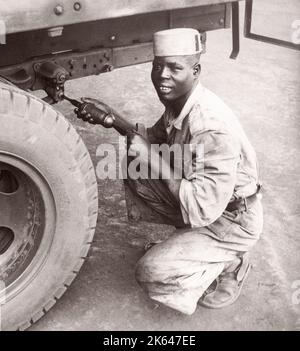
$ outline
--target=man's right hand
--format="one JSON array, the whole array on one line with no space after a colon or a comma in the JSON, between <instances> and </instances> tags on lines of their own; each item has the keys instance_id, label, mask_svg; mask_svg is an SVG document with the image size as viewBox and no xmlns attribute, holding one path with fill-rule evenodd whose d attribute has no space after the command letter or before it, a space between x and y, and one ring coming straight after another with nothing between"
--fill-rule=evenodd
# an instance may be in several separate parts
<instances>
[{"instance_id":1,"label":"man's right hand","mask_svg":"<svg viewBox=\"0 0 300 351\"><path fill-rule=\"evenodd\" d=\"M139 155L142 161L146 162L150 162L150 155L151 145L146 134L147 133L140 134L138 130L136 132L134 131L128 133L127 137L128 155L133 157Z\"/></svg>"},{"instance_id":2,"label":"man's right hand","mask_svg":"<svg viewBox=\"0 0 300 351\"><path fill-rule=\"evenodd\" d=\"M82 102L94 104L97 108L98 109L105 114L112 114L116 113L112 108L103 102L97 99L87 97L83 97L82 99L81 97Z\"/></svg>"}]
</instances>

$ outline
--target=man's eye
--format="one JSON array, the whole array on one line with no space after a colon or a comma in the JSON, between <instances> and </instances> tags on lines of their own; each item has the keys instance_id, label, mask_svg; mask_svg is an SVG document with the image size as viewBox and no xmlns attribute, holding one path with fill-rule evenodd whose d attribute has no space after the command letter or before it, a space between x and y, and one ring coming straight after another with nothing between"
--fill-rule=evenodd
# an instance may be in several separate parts
<instances>
[{"instance_id":1,"label":"man's eye","mask_svg":"<svg viewBox=\"0 0 300 351\"><path fill-rule=\"evenodd\" d=\"M174 72L177 72L182 70L182 67L178 66L173 66L172 69Z\"/></svg>"},{"instance_id":2,"label":"man's eye","mask_svg":"<svg viewBox=\"0 0 300 351\"><path fill-rule=\"evenodd\" d=\"M161 66L159 65L154 65L153 68L155 71L160 71L161 70Z\"/></svg>"}]
</instances>

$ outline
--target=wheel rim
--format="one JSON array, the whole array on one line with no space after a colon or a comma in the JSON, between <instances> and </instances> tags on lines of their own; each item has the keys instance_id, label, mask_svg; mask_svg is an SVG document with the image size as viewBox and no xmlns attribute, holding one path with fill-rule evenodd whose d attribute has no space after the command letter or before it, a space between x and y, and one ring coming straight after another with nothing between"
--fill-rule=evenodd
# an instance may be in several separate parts
<instances>
[{"instance_id":1,"label":"wheel rim","mask_svg":"<svg viewBox=\"0 0 300 351\"><path fill-rule=\"evenodd\" d=\"M8 301L18 294L31 282L42 267L46 259L53 240L56 223L56 215L54 198L49 184L36 167L25 160L15 155L0 152L0 280L5 287L5 299Z\"/></svg>"}]
</instances>

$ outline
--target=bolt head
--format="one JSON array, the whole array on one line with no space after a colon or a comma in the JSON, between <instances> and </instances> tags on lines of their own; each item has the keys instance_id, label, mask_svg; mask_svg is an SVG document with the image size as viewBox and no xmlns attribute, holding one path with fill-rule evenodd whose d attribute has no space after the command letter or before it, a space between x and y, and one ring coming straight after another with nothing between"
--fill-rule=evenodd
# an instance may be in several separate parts
<instances>
[{"instance_id":1,"label":"bolt head","mask_svg":"<svg viewBox=\"0 0 300 351\"><path fill-rule=\"evenodd\" d=\"M62 15L64 11L64 9L62 5L57 5L54 9L54 13L57 15Z\"/></svg>"},{"instance_id":2,"label":"bolt head","mask_svg":"<svg viewBox=\"0 0 300 351\"><path fill-rule=\"evenodd\" d=\"M81 9L81 3L79 2L75 2L73 6L74 10L76 11L80 11Z\"/></svg>"}]
</instances>

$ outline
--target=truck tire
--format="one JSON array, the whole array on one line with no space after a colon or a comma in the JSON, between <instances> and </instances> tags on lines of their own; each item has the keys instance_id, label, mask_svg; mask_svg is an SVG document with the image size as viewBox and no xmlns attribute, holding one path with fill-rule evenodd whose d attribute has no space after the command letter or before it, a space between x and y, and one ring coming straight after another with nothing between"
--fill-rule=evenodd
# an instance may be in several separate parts
<instances>
[{"instance_id":1,"label":"truck tire","mask_svg":"<svg viewBox=\"0 0 300 351\"><path fill-rule=\"evenodd\" d=\"M93 165L84 143L69 122L58 112L46 103L24 91L0 82L0 323L0 330L23 330L29 327L46 313L64 293L76 276L86 257L93 237L96 224L98 209L97 184Z\"/></svg>"}]
</instances>

